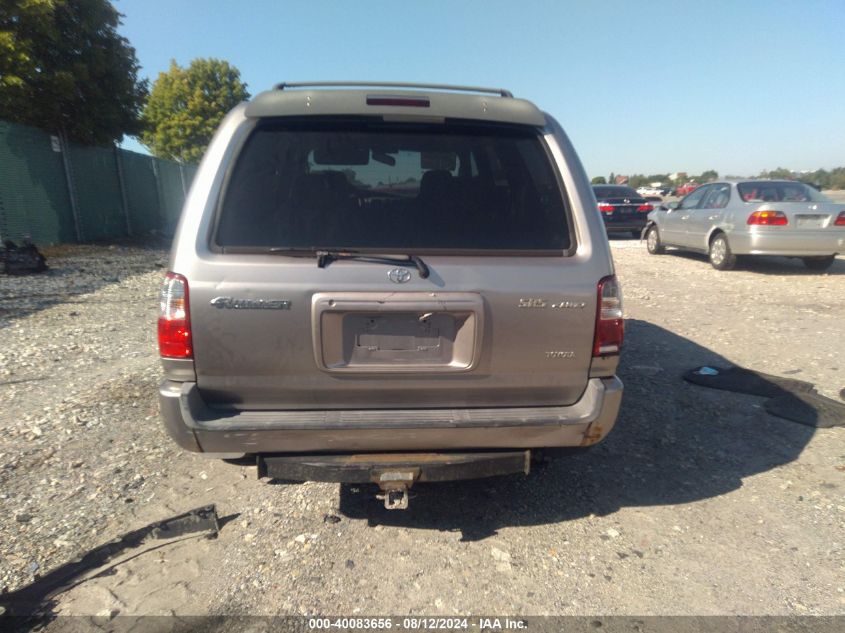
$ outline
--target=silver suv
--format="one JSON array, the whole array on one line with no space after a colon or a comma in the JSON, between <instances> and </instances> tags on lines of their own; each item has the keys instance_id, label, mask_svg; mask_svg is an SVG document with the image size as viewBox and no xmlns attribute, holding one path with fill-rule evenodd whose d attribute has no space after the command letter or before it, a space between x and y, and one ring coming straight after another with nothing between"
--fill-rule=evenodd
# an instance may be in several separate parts
<instances>
[{"instance_id":1,"label":"silver suv","mask_svg":"<svg viewBox=\"0 0 845 633\"><path fill-rule=\"evenodd\" d=\"M439 85L284 83L235 108L223 121L202 162L184 207L162 291L158 335L165 377L158 394L167 431L185 449L224 458L255 456L260 476L299 481L374 482L389 508L407 507L408 488L417 481L441 481L529 471L533 450L595 445L611 430L619 409L623 386L615 375L623 334L621 299L603 224L586 173L558 122L531 103L503 90Z\"/></svg>"}]
</instances>

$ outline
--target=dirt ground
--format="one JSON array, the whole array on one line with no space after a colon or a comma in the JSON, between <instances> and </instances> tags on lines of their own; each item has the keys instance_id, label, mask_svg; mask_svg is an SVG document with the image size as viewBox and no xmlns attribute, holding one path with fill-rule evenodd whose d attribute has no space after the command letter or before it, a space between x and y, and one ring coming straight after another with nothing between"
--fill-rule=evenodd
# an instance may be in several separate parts
<instances>
[{"instance_id":1,"label":"dirt ground","mask_svg":"<svg viewBox=\"0 0 845 633\"><path fill-rule=\"evenodd\" d=\"M810 273L793 260L766 259L728 273L714 271L700 255L649 256L640 241L612 240L615 261L624 292L628 332L620 372L626 388L619 423L606 441L588 452L557 461L527 476L415 487L409 511L388 513L368 488L327 484L272 485L256 480L255 468L182 453L166 436L157 417L156 386L159 376L154 337L158 284L167 254L155 249L84 247L56 254L49 276L0 281L0 585L13 590L93 547L136 528L207 503L215 503L224 524L216 541L193 536L170 542L150 541L58 598L53 610L61 614L579 614L845 614L845 428L816 429L767 415L760 398L702 388L681 381L681 373L696 366L733 364L810 381L832 398L845 386L845 260L839 258L827 274Z\"/></svg>"}]
</instances>

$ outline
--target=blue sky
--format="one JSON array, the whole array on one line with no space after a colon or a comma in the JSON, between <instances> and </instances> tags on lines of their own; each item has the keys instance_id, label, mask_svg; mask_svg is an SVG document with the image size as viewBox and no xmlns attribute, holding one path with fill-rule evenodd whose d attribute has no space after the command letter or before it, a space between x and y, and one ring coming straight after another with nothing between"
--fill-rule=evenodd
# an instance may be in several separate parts
<instances>
[{"instance_id":1,"label":"blue sky","mask_svg":"<svg viewBox=\"0 0 845 633\"><path fill-rule=\"evenodd\" d=\"M431 82L506 87L554 115L567 131L590 175L717 171L722 175L752 175L781 166L799 170L845 166L845 0L698 1L541 0L324 1L118 0L114 4L125 17L121 31L136 49L143 75L153 80L174 59L182 66L197 57L219 57L237 66L253 95L280 81L347 79ZM131 139L124 145L134 150L140 147Z\"/></svg>"}]
</instances>

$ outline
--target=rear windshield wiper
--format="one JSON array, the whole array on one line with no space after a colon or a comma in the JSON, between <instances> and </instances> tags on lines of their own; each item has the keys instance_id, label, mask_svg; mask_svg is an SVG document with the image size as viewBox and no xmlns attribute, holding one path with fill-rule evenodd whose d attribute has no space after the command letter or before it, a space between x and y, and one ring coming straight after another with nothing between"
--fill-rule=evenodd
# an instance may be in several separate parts
<instances>
[{"instance_id":1,"label":"rear windshield wiper","mask_svg":"<svg viewBox=\"0 0 845 633\"><path fill-rule=\"evenodd\" d=\"M348 259L375 263L394 264L412 264L417 268L420 278L426 279L430 273L429 268L420 257L413 255L407 255L404 257L394 257L378 255L368 255L351 252L329 251L317 251L318 265L319 268L324 268L333 261Z\"/></svg>"},{"instance_id":2,"label":"rear windshield wiper","mask_svg":"<svg viewBox=\"0 0 845 633\"><path fill-rule=\"evenodd\" d=\"M269 248L269 252L295 256L316 256L318 268L324 268L334 261L343 260L355 260L367 262L389 264L413 264L418 271L420 278L428 278L430 274L429 268L420 257L413 255L407 255L403 257L393 257L386 255L369 255L351 251L331 251L303 249L280 247Z\"/></svg>"}]
</instances>

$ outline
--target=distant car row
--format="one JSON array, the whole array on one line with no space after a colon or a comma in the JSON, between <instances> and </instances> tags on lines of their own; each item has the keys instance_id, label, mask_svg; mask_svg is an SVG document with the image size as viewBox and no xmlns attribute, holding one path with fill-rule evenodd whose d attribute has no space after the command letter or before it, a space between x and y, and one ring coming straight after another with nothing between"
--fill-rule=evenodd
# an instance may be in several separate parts
<instances>
[{"instance_id":1,"label":"distant car row","mask_svg":"<svg viewBox=\"0 0 845 633\"><path fill-rule=\"evenodd\" d=\"M649 254L663 254L667 246L707 253L712 266L719 270L729 270L735 266L738 256L753 255L769 255L801 258L808 269L822 271L830 267L836 255L845 252L845 204L834 203L814 188L797 181L754 180L737 182L717 182L699 186L682 200L661 204L656 208L630 187L594 185L595 196L608 233L623 231L637 234L638 227L645 236Z\"/></svg>"}]
</instances>

